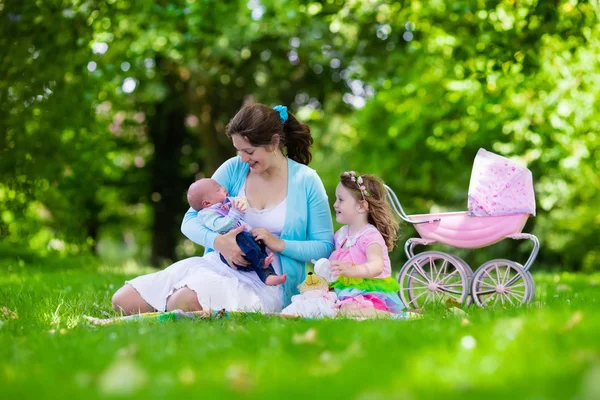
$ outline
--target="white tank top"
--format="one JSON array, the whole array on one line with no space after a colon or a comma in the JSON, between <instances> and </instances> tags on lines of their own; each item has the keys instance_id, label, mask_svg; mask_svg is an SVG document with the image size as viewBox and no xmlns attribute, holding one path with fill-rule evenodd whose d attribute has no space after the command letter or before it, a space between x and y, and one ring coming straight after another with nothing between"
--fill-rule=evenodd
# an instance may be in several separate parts
<instances>
[{"instance_id":1,"label":"white tank top","mask_svg":"<svg viewBox=\"0 0 600 400\"><path fill-rule=\"evenodd\" d=\"M271 232L275 237L279 238L283 229L286 217L287 195L278 205L260 210L255 209L249 206L245 214L244 221L252 228L264 228ZM275 271L278 275L281 275L282 271L279 253L274 253L274 260L272 264ZM246 197L245 192L245 184L237 195L240 197ZM267 248L267 253L271 254L272 252Z\"/></svg>"}]
</instances>

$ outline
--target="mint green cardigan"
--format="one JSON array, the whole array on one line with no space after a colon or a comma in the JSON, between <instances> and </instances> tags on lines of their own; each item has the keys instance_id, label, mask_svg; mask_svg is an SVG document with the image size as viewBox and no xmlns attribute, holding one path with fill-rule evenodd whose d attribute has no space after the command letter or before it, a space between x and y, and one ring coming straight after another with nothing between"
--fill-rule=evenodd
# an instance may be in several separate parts
<instances>
[{"instance_id":1,"label":"mint green cardigan","mask_svg":"<svg viewBox=\"0 0 600 400\"><path fill-rule=\"evenodd\" d=\"M333 237L333 225L327 195L321 180L314 170L289 158L288 159L288 189L286 217L281 236L285 243L285 249L280 253L280 257L283 273L288 273L288 280L283 284L284 296L284 307L290 304L292 296L299 293L297 287L305 278L306 263L320 258L329 257L334 248ZM233 157L222 164L213 175L213 179L226 188L231 196L236 196L245 184L249 169L249 165L241 161L240 157ZM213 251L214 242L218 234L204 227L196 217L198 213L191 207L184 217L181 229L184 235L194 242L205 247L207 252Z\"/></svg>"}]
</instances>

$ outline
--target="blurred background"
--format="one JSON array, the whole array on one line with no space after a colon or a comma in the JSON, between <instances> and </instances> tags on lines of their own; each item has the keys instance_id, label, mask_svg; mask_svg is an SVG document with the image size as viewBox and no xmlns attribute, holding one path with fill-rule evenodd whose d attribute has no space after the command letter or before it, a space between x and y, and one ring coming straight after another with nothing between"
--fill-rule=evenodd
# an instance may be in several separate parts
<instances>
[{"instance_id":1,"label":"blurred background","mask_svg":"<svg viewBox=\"0 0 600 400\"><path fill-rule=\"evenodd\" d=\"M173 261L202 252L202 248L185 239L179 229L186 208L185 188L198 177L209 176L222 162L236 153L223 132L228 121L244 103L284 104L311 128L315 139L311 167L319 171L332 201L339 174L348 169L377 174L395 190L408 214L466 210L471 165L480 146L524 163L533 171L538 213L524 229L540 237L542 248L534 269L600 271L600 6L598 0L538 1L418 1L168 0L0 0L0 255L28 253L69 257L94 254L109 263L132 261L162 267ZM531 248L506 241L492 247L460 254L475 267L494 256L524 261ZM416 233L405 223L393 259L396 271L404 262L403 241Z\"/></svg>"}]
</instances>

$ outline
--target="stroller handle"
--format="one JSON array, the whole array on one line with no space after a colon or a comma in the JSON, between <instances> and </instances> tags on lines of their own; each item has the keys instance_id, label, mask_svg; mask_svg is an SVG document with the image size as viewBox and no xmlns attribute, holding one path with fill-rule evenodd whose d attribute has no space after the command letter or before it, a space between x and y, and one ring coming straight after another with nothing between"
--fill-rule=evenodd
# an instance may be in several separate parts
<instances>
[{"instance_id":1,"label":"stroller handle","mask_svg":"<svg viewBox=\"0 0 600 400\"><path fill-rule=\"evenodd\" d=\"M438 218L430 220L422 221L416 221L410 218L404 211L396 195L392 189L388 186L384 184L386 191L387 197L394 212L403 220L414 225L418 224L429 223L440 221L440 219Z\"/></svg>"}]
</instances>

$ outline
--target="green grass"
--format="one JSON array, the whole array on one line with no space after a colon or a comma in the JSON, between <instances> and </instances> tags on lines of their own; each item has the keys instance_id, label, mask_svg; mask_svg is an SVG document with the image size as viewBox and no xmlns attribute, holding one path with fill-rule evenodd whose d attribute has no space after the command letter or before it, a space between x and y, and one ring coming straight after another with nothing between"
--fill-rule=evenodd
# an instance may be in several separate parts
<instances>
[{"instance_id":1,"label":"green grass","mask_svg":"<svg viewBox=\"0 0 600 400\"><path fill-rule=\"evenodd\" d=\"M113 315L109 298L125 279L150 270L130 265L126 269L99 265L94 259L63 259L13 258L0 260L0 397L8 399L37 398L84 398L131 397L144 399L189 396L263 398L419 399L424 398L465 399L500 398L549 399L600 399L600 277L562 273L536 275L537 290L535 303L525 308L467 309L467 316L453 315L444 310L433 310L419 321L285 320L252 314L223 320L166 322L144 321L101 327L90 326L81 319L84 314L95 316ZM15 312L18 318L2 315L2 305Z\"/></svg>"}]
</instances>

